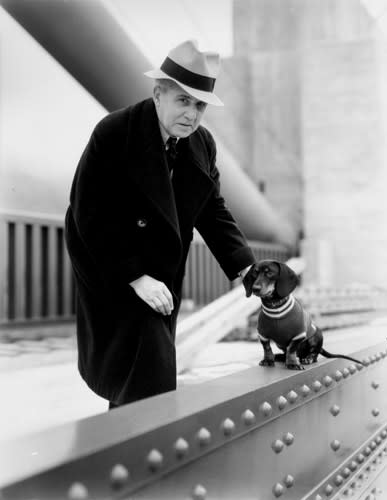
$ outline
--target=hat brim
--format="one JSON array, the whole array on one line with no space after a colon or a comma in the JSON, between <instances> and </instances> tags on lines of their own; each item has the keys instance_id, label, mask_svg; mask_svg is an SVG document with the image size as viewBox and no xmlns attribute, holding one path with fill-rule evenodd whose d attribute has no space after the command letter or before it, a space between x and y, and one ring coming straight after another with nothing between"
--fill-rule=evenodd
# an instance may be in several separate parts
<instances>
[{"instance_id":1,"label":"hat brim","mask_svg":"<svg viewBox=\"0 0 387 500\"><path fill-rule=\"evenodd\" d=\"M156 69L145 72L144 75L153 79L168 79L173 81L179 86L183 89L189 94L199 100L215 106L224 106L223 102L213 93L199 90L188 86L183 84L177 80L171 77L159 69Z\"/></svg>"}]
</instances>

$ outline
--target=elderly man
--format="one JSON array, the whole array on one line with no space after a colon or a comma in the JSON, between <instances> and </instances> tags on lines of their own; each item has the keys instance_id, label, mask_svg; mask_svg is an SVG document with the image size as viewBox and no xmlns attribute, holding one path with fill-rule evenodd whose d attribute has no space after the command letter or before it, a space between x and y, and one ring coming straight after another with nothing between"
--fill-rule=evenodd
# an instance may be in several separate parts
<instances>
[{"instance_id":1,"label":"elderly man","mask_svg":"<svg viewBox=\"0 0 387 500\"><path fill-rule=\"evenodd\" d=\"M65 223L66 240L77 286L77 316L78 366L81 375L92 390L108 401L111 408L164 392L176 389L175 333L186 260L194 228L198 230L230 280L245 274L255 259L220 194L219 173L216 167L216 148L212 136L200 123L207 105L223 105L213 91L220 64L219 54L199 51L195 41L186 41L171 50L160 68L147 72L147 76L155 79L153 97L130 107L113 112L97 124L81 158L74 177Z\"/></svg>"}]
</instances>

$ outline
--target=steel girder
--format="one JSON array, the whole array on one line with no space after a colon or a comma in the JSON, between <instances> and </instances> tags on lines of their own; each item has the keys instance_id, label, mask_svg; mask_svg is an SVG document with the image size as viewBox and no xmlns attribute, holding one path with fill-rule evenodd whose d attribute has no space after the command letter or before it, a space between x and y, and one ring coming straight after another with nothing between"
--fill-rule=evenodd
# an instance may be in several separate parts
<instances>
[{"instance_id":1,"label":"steel girder","mask_svg":"<svg viewBox=\"0 0 387 500\"><path fill-rule=\"evenodd\" d=\"M315 500L327 499L366 498L365 494L374 495L385 487L387 444L387 402L385 384L387 369L387 351L384 343L353 353L365 361L365 367L337 359L321 363L302 372L257 367L142 401L92 418L86 419L3 445L0 452L0 484L2 499L96 499L119 498L144 499L251 499L268 500L272 498Z\"/></svg>"}]
</instances>

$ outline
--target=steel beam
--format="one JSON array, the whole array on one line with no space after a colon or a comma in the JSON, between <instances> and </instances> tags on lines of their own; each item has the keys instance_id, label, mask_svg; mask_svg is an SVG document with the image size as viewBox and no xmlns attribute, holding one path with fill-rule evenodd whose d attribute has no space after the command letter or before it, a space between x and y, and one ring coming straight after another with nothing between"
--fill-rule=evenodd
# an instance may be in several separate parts
<instances>
[{"instance_id":1,"label":"steel beam","mask_svg":"<svg viewBox=\"0 0 387 500\"><path fill-rule=\"evenodd\" d=\"M151 81L143 77L143 72L149 70L151 65L136 46L124 28L110 12L105 3L99 0L28 0L0 0L0 5L11 15L82 85L109 111L132 104L151 95Z\"/></svg>"},{"instance_id":2,"label":"steel beam","mask_svg":"<svg viewBox=\"0 0 387 500\"><path fill-rule=\"evenodd\" d=\"M111 498L152 499L210 498L267 500L274 498L317 500L341 497L346 490L356 492L358 498L385 469L387 448L387 403L385 383L387 368L387 351L384 343L353 353L365 361L364 367L340 359L323 362L302 372L258 367L152 398L92 418L86 419L3 445L0 452L0 490L2 499L104 499Z\"/></svg>"}]
</instances>

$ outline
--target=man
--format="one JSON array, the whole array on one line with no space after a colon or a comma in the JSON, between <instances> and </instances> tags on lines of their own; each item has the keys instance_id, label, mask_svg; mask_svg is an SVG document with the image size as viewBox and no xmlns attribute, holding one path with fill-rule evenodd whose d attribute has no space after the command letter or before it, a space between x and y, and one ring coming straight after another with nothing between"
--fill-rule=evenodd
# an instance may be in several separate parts
<instances>
[{"instance_id":1,"label":"man","mask_svg":"<svg viewBox=\"0 0 387 500\"><path fill-rule=\"evenodd\" d=\"M223 105L213 90L220 63L218 54L201 52L194 41L186 41L170 51L161 68L149 72L145 75L155 79L153 98L110 114L97 124L77 167L70 195L70 205L66 214L66 240L75 275L78 295L77 309L78 367L81 375L92 390L109 401L111 408L176 388L175 332L185 266L194 227L199 231L229 279L243 275L254 261L253 255L219 193L219 173L215 165L216 155L215 143L210 133L199 125L207 104Z\"/></svg>"}]
</instances>

